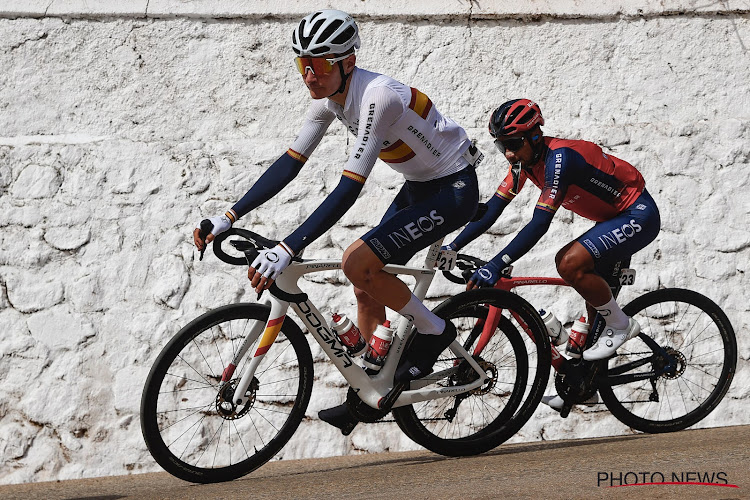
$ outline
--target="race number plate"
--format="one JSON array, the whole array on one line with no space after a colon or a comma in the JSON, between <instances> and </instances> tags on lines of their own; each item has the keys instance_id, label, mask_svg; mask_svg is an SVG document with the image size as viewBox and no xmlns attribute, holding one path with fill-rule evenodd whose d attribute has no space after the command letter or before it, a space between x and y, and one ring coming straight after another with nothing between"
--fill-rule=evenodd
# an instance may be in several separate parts
<instances>
[{"instance_id":1,"label":"race number plate","mask_svg":"<svg viewBox=\"0 0 750 500\"><path fill-rule=\"evenodd\" d=\"M444 271L450 271L455 267L457 258L457 252L452 250L440 250L437 258L436 265L437 269Z\"/></svg>"},{"instance_id":2,"label":"race number plate","mask_svg":"<svg viewBox=\"0 0 750 500\"><path fill-rule=\"evenodd\" d=\"M620 285L622 286L629 285L633 285L636 277L636 273L635 269L626 268L621 270L620 275Z\"/></svg>"}]
</instances>

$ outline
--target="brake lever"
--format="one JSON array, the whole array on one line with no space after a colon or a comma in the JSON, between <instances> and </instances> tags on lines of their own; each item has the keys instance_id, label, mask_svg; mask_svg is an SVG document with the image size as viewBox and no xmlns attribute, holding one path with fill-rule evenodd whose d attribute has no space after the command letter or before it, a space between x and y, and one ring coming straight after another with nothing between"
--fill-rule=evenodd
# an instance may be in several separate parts
<instances>
[{"instance_id":1,"label":"brake lever","mask_svg":"<svg viewBox=\"0 0 750 500\"><path fill-rule=\"evenodd\" d=\"M210 234L214 227L213 223L209 219L205 219L200 222L199 228L199 237L203 243L203 247L200 251L199 261L202 261L205 251L207 247L206 238Z\"/></svg>"}]
</instances>

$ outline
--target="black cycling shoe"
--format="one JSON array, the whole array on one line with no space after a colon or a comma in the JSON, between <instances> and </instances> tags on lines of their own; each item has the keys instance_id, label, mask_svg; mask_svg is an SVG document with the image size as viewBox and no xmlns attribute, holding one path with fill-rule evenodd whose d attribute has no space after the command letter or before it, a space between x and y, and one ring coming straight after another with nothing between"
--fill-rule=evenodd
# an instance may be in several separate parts
<instances>
[{"instance_id":1,"label":"black cycling shoe","mask_svg":"<svg viewBox=\"0 0 750 500\"><path fill-rule=\"evenodd\" d=\"M319 411L318 415L320 419L333 426L339 428L344 436L349 435L359 422L349 411L347 403L346 402L338 406Z\"/></svg>"},{"instance_id":2,"label":"black cycling shoe","mask_svg":"<svg viewBox=\"0 0 750 500\"><path fill-rule=\"evenodd\" d=\"M443 332L439 335L425 335L415 331L415 337L404 357L405 361L398 366L395 375L396 382L409 382L423 377L429 374L433 371L432 367L440 355L455 339L457 335L455 327L450 321L446 320L446 324Z\"/></svg>"}]
</instances>

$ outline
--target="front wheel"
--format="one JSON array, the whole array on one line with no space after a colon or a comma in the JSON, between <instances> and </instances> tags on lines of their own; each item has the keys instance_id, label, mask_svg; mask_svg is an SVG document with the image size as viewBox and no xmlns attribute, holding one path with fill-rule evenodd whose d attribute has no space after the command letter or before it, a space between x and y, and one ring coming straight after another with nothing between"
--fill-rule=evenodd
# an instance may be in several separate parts
<instances>
[{"instance_id":1,"label":"front wheel","mask_svg":"<svg viewBox=\"0 0 750 500\"><path fill-rule=\"evenodd\" d=\"M607 377L600 381L599 392L606 406L617 419L636 430L653 433L678 431L693 425L711 413L729 389L736 368L737 348L734 330L726 315L717 304L699 293L682 289L661 289L646 294L636 299L623 308L624 313L634 318L641 327L640 335L624 344L609 362Z\"/></svg>"},{"instance_id":2,"label":"front wheel","mask_svg":"<svg viewBox=\"0 0 750 500\"><path fill-rule=\"evenodd\" d=\"M255 351L252 346L227 383L222 383L222 375L248 334L254 327L262 329L269 316L270 308L259 304L234 304L209 311L180 330L159 355L148 376L141 401L141 423L144 439L154 459L169 473L184 480L201 483L228 481L247 474L270 460L290 439L303 417L310 398L313 380L313 363L309 346L298 326L287 318L284 322L279 335L259 365L246 394L244 405L234 405L233 398L234 390Z\"/></svg>"},{"instance_id":3,"label":"front wheel","mask_svg":"<svg viewBox=\"0 0 750 500\"><path fill-rule=\"evenodd\" d=\"M443 302L433 311L439 316L455 324L458 335L457 339L488 375L488 382L469 392L392 409L393 415L400 428L415 442L436 453L448 456L462 456L478 454L494 448L514 435L531 417L542 397L550 371L550 347L544 324L535 309L526 301L515 294L494 289L481 289L462 293ZM434 381L436 387L458 386L477 380L478 374L447 348L435 364L434 373L452 373L449 377ZM487 329L491 336L486 346L481 343L483 329L489 313L494 310L499 315L495 330Z\"/></svg>"}]
</instances>

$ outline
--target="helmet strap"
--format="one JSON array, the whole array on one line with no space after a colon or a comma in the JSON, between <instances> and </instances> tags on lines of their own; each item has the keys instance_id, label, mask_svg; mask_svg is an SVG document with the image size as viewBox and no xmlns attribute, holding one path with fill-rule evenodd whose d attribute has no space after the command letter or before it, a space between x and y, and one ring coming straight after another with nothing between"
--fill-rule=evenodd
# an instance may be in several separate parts
<instances>
[{"instance_id":1,"label":"helmet strap","mask_svg":"<svg viewBox=\"0 0 750 500\"><path fill-rule=\"evenodd\" d=\"M337 91L328 96L329 98L337 94L342 93L345 91L347 80L351 76L352 72L345 74L343 67L343 61L338 61L339 68L341 77L341 84Z\"/></svg>"},{"instance_id":2,"label":"helmet strap","mask_svg":"<svg viewBox=\"0 0 750 500\"><path fill-rule=\"evenodd\" d=\"M534 155L531 163L532 165L538 162L542 155L544 148L544 144L543 135L540 128L537 125L532 131L528 132L526 136L529 143L532 149Z\"/></svg>"}]
</instances>

